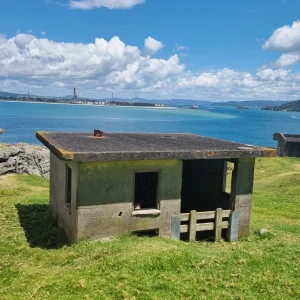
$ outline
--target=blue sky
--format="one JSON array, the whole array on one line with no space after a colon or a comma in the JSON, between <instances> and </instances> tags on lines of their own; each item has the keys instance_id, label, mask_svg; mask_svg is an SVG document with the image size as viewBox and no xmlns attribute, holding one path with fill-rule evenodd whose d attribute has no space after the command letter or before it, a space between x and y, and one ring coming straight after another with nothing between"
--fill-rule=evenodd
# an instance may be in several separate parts
<instances>
[{"instance_id":1,"label":"blue sky","mask_svg":"<svg viewBox=\"0 0 300 300\"><path fill-rule=\"evenodd\" d=\"M150 0L45 0L11 0L0 3L0 90L22 92L29 90L33 93L48 95L68 95L74 85L81 91L81 95L102 98L108 96L112 90L120 97L173 98L183 98L209 100L247 99L300 99L300 21L300 1L292 0L230 1L212 0L208 1ZM97 47L95 39L102 39Z\"/></svg>"}]
</instances>

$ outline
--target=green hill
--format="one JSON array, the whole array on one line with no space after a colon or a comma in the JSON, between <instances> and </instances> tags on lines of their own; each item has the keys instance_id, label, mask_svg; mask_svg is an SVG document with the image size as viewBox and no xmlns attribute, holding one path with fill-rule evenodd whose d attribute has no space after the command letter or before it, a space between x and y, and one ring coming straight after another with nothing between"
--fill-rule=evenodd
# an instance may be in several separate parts
<instances>
[{"instance_id":1,"label":"green hill","mask_svg":"<svg viewBox=\"0 0 300 300\"><path fill-rule=\"evenodd\" d=\"M273 159L258 159L256 165L253 210L250 237L235 243L220 242L216 243L206 241L190 243L155 237L122 236L106 242L81 241L73 245L69 245L61 229L56 226L49 211L49 181L36 176L10 175L0 177L0 299L198 299L300 299L300 167L300 159L288 158L275 158ZM272 235L264 239L260 238L255 232L262 228L268 228Z\"/></svg>"},{"instance_id":2,"label":"green hill","mask_svg":"<svg viewBox=\"0 0 300 300\"><path fill-rule=\"evenodd\" d=\"M264 110L281 111L291 111L300 112L300 100L296 100L298 101L294 101L283 104L279 106L270 106L263 108Z\"/></svg>"},{"instance_id":3,"label":"green hill","mask_svg":"<svg viewBox=\"0 0 300 300\"><path fill-rule=\"evenodd\" d=\"M240 107L240 106L244 107L255 108L261 108L269 106L279 106L288 102L289 101L285 101L267 100L245 100L243 101L236 101L218 102L214 102L213 105L224 106Z\"/></svg>"}]
</instances>

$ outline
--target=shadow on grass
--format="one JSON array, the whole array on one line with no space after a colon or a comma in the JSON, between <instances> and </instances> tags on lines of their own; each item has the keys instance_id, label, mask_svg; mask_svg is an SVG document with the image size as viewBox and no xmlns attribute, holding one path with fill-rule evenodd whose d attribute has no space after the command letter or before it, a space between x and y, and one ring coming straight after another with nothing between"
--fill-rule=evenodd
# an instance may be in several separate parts
<instances>
[{"instance_id":1,"label":"shadow on grass","mask_svg":"<svg viewBox=\"0 0 300 300\"><path fill-rule=\"evenodd\" d=\"M29 243L31 247L35 248L50 249L57 249L69 244L69 243L63 230L57 226L55 221L52 216L48 205L42 204L34 204L26 205L18 204L14 207L17 207L20 223L24 230L26 238Z\"/></svg>"}]
</instances>

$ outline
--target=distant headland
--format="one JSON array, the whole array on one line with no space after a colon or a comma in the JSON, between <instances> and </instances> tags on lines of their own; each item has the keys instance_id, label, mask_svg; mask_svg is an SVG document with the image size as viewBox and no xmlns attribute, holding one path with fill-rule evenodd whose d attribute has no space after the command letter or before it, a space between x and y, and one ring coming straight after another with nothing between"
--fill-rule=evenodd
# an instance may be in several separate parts
<instances>
[{"instance_id":1,"label":"distant headland","mask_svg":"<svg viewBox=\"0 0 300 300\"><path fill-rule=\"evenodd\" d=\"M294 101L283 104L279 106L269 106L262 108L263 110L278 111L285 111L300 112L300 99L295 101Z\"/></svg>"}]
</instances>

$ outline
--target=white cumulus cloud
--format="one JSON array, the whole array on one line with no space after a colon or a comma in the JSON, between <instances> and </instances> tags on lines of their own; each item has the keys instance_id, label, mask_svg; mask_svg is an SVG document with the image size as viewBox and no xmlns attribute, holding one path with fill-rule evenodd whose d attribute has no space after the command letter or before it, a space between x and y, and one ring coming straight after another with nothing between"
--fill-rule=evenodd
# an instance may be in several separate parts
<instances>
[{"instance_id":1,"label":"white cumulus cloud","mask_svg":"<svg viewBox=\"0 0 300 300\"><path fill-rule=\"evenodd\" d=\"M29 89L32 94L57 96L70 94L75 86L81 96L100 98L108 97L114 89L116 96L124 98L129 97L163 98L183 98L210 100L235 99L300 99L300 74L287 69L283 66L275 68L265 67L258 69L256 73L247 72L226 68L194 72L185 71L185 67L180 61L178 55L173 55L166 59L158 58L152 58L134 45L127 45L117 37L107 40L98 37L92 43L69 43L53 41L44 37L38 38L31 34L19 34L10 38L0 35L0 90L22 93L26 93ZM159 51L157 45L150 51Z\"/></svg>"},{"instance_id":2,"label":"white cumulus cloud","mask_svg":"<svg viewBox=\"0 0 300 300\"><path fill-rule=\"evenodd\" d=\"M219 89L223 88L224 89L239 87L252 87L257 85L257 83L250 73L244 72L238 72L228 68L224 68L224 69L216 71L209 72L205 72L198 76L188 76L184 78L179 79L178 85L182 87L211 87L211 88L215 87Z\"/></svg>"},{"instance_id":3,"label":"white cumulus cloud","mask_svg":"<svg viewBox=\"0 0 300 300\"><path fill-rule=\"evenodd\" d=\"M290 26L286 25L275 30L270 38L264 43L263 48L266 49L273 49L279 51L283 51L287 52L292 51L300 51L300 21L296 21Z\"/></svg>"},{"instance_id":4,"label":"white cumulus cloud","mask_svg":"<svg viewBox=\"0 0 300 300\"><path fill-rule=\"evenodd\" d=\"M263 48L266 49L270 49L284 52L275 63L275 66L280 67L285 67L290 66L294 64L300 60L300 21L296 21L290 26L286 25L275 30L269 39L264 43Z\"/></svg>"},{"instance_id":5,"label":"white cumulus cloud","mask_svg":"<svg viewBox=\"0 0 300 300\"><path fill-rule=\"evenodd\" d=\"M265 68L258 71L257 74L258 79L262 80L263 81L271 80L272 81L285 80L287 79L290 72L290 70L283 69L279 69L275 70L270 68Z\"/></svg>"},{"instance_id":6,"label":"white cumulus cloud","mask_svg":"<svg viewBox=\"0 0 300 300\"><path fill-rule=\"evenodd\" d=\"M255 75L253 75L248 72L244 72L233 70L225 67L224 69L205 72L196 75L190 72L182 74L174 87L172 91L170 87L170 91L176 94L185 95L185 98L196 99L209 99L213 100L236 99L240 100L263 99L295 99L299 98L300 92L300 73L292 74L290 70L263 68L259 69Z\"/></svg>"},{"instance_id":7,"label":"white cumulus cloud","mask_svg":"<svg viewBox=\"0 0 300 300\"><path fill-rule=\"evenodd\" d=\"M290 66L294 64L298 61L300 60L300 52L298 53L285 53L280 56L280 58L276 61L275 65L279 67L285 67Z\"/></svg>"},{"instance_id":8,"label":"white cumulus cloud","mask_svg":"<svg viewBox=\"0 0 300 300\"><path fill-rule=\"evenodd\" d=\"M145 41L144 43L145 51L150 54L154 54L155 53L164 47L163 43L149 36Z\"/></svg>"},{"instance_id":9,"label":"white cumulus cloud","mask_svg":"<svg viewBox=\"0 0 300 300\"><path fill-rule=\"evenodd\" d=\"M110 9L129 9L136 5L144 3L144 0L71 0L70 3L70 7L76 9L84 9L84 10L104 7Z\"/></svg>"},{"instance_id":10,"label":"white cumulus cloud","mask_svg":"<svg viewBox=\"0 0 300 300\"><path fill-rule=\"evenodd\" d=\"M3 36L0 37L0 82L14 82L19 81L18 86L26 85L33 86L63 88L69 89L72 86L77 85L82 87L86 90L93 91L96 89L117 88L126 90L131 89L140 89L150 87L154 85L158 82L174 78L184 70L184 66L180 64L178 56L173 54L168 60L160 59L152 59L148 56L142 56L140 50L135 46L125 45L117 36L108 41L101 38L96 38L94 43L89 44L56 42L45 38L38 38L29 34L19 34L14 37L9 39Z\"/></svg>"}]
</instances>

